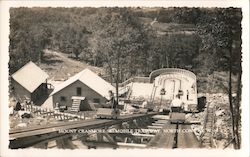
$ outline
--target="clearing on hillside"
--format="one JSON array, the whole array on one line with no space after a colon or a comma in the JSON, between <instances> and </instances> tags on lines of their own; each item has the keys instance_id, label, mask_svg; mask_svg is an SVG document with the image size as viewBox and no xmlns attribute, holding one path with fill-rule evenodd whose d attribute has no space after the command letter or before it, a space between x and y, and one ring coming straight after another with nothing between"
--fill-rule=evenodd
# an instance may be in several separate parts
<instances>
[{"instance_id":1,"label":"clearing on hillside","mask_svg":"<svg viewBox=\"0 0 250 157\"><path fill-rule=\"evenodd\" d=\"M49 79L57 81L62 81L67 79L70 77L86 68L88 68L94 72L98 74L103 74L103 72L102 68L95 67L81 61L74 60L70 58L68 58L67 54L65 54L58 52L50 50L44 50L44 62L39 65L45 72L49 74L50 78Z\"/></svg>"}]
</instances>

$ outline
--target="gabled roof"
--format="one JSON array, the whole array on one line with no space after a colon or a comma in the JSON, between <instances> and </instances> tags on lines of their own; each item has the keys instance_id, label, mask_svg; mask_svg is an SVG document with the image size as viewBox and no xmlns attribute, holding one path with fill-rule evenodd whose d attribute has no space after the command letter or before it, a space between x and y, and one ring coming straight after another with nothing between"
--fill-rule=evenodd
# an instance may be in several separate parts
<instances>
[{"instance_id":1,"label":"gabled roof","mask_svg":"<svg viewBox=\"0 0 250 157\"><path fill-rule=\"evenodd\" d=\"M96 74L90 70L86 68L87 69L85 69L77 74L69 78L69 79L58 85L55 89L51 94L52 95L53 95L58 92L75 82L78 81L82 82L83 83L96 92L102 96L106 98L108 98L108 91L110 90L115 91L114 85L113 87L110 83L109 83Z\"/></svg>"},{"instance_id":2,"label":"gabled roof","mask_svg":"<svg viewBox=\"0 0 250 157\"><path fill-rule=\"evenodd\" d=\"M13 74L12 73L12 78L26 89L31 93L36 89L43 83L44 83L49 76L41 69L35 64L34 63L30 61L30 62L26 64L21 68Z\"/></svg>"}]
</instances>

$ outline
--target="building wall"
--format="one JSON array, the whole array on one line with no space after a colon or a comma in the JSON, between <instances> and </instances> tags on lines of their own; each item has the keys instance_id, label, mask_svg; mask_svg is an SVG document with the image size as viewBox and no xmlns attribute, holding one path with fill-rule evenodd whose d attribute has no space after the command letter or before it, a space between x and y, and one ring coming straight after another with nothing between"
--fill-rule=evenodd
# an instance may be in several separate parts
<instances>
[{"instance_id":1,"label":"building wall","mask_svg":"<svg viewBox=\"0 0 250 157\"><path fill-rule=\"evenodd\" d=\"M46 83L42 83L31 95L32 101L35 102L40 99L42 99L42 97L47 96L48 92L47 94L47 89L46 85L47 87Z\"/></svg>"},{"instance_id":2,"label":"building wall","mask_svg":"<svg viewBox=\"0 0 250 157\"><path fill-rule=\"evenodd\" d=\"M73 96L77 96L77 87L81 87L82 90L81 95L82 97L86 97L88 101L93 102L95 98L100 100L100 104L102 104L106 103L106 98L103 97L96 92L92 89L90 88L86 85L79 81L77 81L66 87L60 91L56 93L52 96L53 98L53 105L55 108L55 104L58 103L61 105L65 105L69 107L73 106L72 105L72 101L71 97ZM65 101L60 99L62 98L60 97L65 97Z\"/></svg>"},{"instance_id":3,"label":"building wall","mask_svg":"<svg viewBox=\"0 0 250 157\"><path fill-rule=\"evenodd\" d=\"M16 81L12 79L12 85L14 92L15 97L19 100L21 100L19 99L23 100L27 98L31 99L31 93L17 82Z\"/></svg>"}]
</instances>

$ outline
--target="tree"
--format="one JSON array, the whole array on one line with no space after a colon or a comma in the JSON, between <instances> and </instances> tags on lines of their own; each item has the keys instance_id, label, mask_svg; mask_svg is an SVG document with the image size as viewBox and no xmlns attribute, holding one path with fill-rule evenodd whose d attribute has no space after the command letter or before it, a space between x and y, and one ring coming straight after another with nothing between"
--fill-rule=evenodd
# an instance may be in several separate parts
<instances>
[{"instance_id":1,"label":"tree","mask_svg":"<svg viewBox=\"0 0 250 157\"><path fill-rule=\"evenodd\" d=\"M221 59L218 63L226 66L223 67L216 65L220 70L222 68L229 71L228 80L228 85L227 89L229 101L230 111L232 116L232 122L234 143L234 147L239 150L240 146L240 136L239 132L240 114L240 109L239 111L240 105L241 89L241 50L238 46L241 42L241 26L240 22L242 17L241 18L241 13L239 9L231 8L221 9L205 10L202 15L200 19L200 23L198 23L198 31L202 39L203 45L203 51L209 51L213 53L218 58L222 58L224 62L223 64ZM233 97L232 95L233 91L232 84L232 74L235 73L239 76L237 82L238 86L236 94L237 101L233 101ZM235 70L239 68L240 70ZM235 47L238 47L236 50Z\"/></svg>"},{"instance_id":2,"label":"tree","mask_svg":"<svg viewBox=\"0 0 250 157\"><path fill-rule=\"evenodd\" d=\"M96 19L97 18L93 24L94 30L93 32L92 43L94 53L102 56L104 65L106 67L110 77L110 80L112 83L114 78L116 85L116 94L118 100L118 83L122 80L121 76L125 74L120 71L126 71L131 66L135 66L138 60L143 60L147 57L144 56L147 55L144 50L146 42L145 42L145 34L141 28L143 27L138 21L138 19L135 19L129 10L123 8L115 9L101 9L97 15ZM136 67L130 69L132 70ZM129 66L125 66L129 64Z\"/></svg>"}]
</instances>

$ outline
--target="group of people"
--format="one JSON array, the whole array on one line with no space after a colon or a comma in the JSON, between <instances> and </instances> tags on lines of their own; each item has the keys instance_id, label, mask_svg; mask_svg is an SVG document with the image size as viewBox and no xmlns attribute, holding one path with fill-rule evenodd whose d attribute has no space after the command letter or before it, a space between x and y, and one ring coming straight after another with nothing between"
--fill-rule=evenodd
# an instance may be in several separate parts
<instances>
[{"instance_id":1,"label":"group of people","mask_svg":"<svg viewBox=\"0 0 250 157\"><path fill-rule=\"evenodd\" d=\"M184 107L184 102L181 100L179 95L177 95L176 94L175 99L172 100L171 107L171 111L174 112L179 112L183 111L185 106ZM115 99L114 93L111 91L109 91L109 98L108 103L110 108L112 108L116 109L118 104L117 105L117 101ZM144 109L147 105L147 101L144 101L142 105L142 106ZM188 94L187 97L188 99Z\"/></svg>"}]
</instances>

